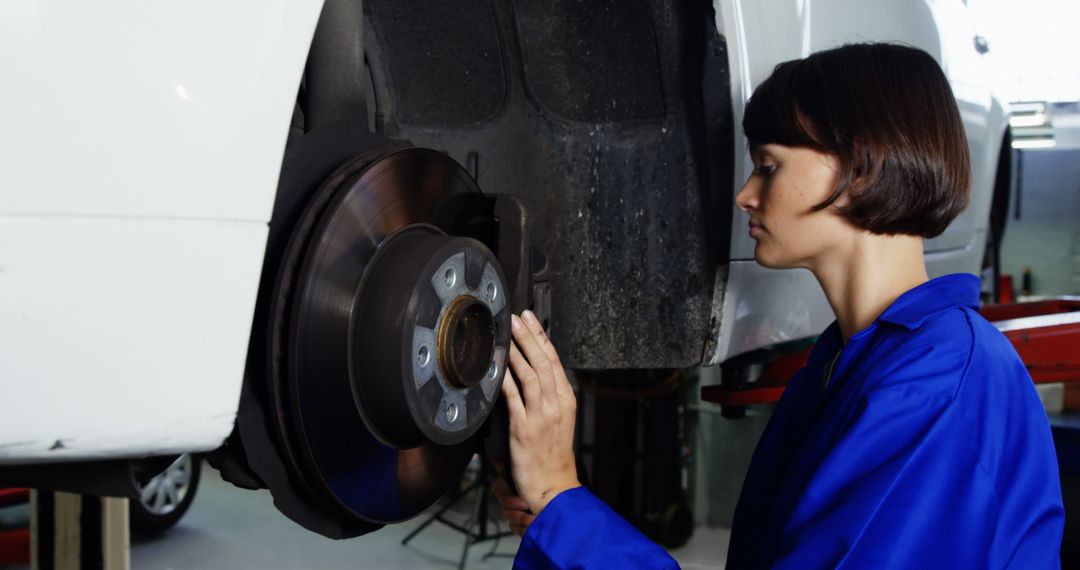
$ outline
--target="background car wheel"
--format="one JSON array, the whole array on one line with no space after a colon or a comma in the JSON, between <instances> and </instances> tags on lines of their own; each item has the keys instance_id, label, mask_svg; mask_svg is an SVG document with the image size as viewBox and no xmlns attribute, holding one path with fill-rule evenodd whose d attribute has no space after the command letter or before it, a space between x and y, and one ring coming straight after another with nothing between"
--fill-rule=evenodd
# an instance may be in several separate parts
<instances>
[{"instance_id":1,"label":"background car wheel","mask_svg":"<svg viewBox=\"0 0 1080 570\"><path fill-rule=\"evenodd\" d=\"M183 453L163 471L144 482L134 479L135 493L134 498L129 501L130 525L132 532L145 535L161 533L176 524L189 508L197 490L201 473L201 459L189 453Z\"/></svg>"}]
</instances>

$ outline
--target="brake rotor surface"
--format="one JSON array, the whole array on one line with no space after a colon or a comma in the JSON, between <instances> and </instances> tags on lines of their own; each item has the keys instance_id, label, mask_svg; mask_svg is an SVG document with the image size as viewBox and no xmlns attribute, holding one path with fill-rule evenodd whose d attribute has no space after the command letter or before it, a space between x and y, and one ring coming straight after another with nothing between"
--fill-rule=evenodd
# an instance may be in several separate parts
<instances>
[{"instance_id":1,"label":"brake rotor surface","mask_svg":"<svg viewBox=\"0 0 1080 570\"><path fill-rule=\"evenodd\" d=\"M478 446L472 437L493 407L506 366L509 342L509 309L504 300L505 279L493 254L477 240L448 236L432 224L455 196L480 193L470 176L452 159L433 150L406 148L366 162L359 160L353 173L346 164L330 198L305 242L288 309L287 324L274 341L284 364L272 378L273 398L288 458L322 500L366 522L387 523L408 519L429 507L456 482Z\"/></svg>"}]
</instances>

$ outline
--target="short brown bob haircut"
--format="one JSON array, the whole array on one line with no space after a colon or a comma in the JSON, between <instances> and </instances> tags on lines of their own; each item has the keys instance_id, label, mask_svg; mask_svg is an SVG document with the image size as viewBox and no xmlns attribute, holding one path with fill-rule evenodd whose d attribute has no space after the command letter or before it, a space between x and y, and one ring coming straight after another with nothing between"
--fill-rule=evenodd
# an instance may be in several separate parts
<instances>
[{"instance_id":1,"label":"short brown bob haircut","mask_svg":"<svg viewBox=\"0 0 1080 570\"><path fill-rule=\"evenodd\" d=\"M780 64L756 90L745 108L743 128L752 150L766 144L811 148L839 157L840 179L832 195L815 209L822 210L834 204L842 195L849 194L849 204L839 210L852 224L876 234L904 234L935 238L968 204L970 192L970 159L964 127L950 85L936 61L923 50L884 42L846 45Z\"/></svg>"}]
</instances>

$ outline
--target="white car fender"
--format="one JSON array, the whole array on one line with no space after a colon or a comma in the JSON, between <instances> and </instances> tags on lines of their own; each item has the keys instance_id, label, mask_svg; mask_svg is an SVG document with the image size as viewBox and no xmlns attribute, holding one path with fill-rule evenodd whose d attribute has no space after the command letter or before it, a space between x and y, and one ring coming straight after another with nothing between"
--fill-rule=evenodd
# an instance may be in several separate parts
<instances>
[{"instance_id":1,"label":"white car fender","mask_svg":"<svg viewBox=\"0 0 1080 570\"><path fill-rule=\"evenodd\" d=\"M234 425L270 215L297 89L321 7L319 0L153 3L129 1L83 2L34 2L19 0L0 4L0 73L5 82L0 117L6 134L0 141L0 329L0 463L103 458L213 449L221 444Z\"/></svg>"}]
</instances>

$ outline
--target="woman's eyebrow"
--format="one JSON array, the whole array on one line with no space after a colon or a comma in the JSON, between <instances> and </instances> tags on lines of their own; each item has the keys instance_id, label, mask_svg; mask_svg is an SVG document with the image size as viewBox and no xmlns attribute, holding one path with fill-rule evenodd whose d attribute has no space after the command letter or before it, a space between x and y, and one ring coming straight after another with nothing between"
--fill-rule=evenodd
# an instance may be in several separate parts
<instances>
[{"instance_id":1,"label":"woman's eyebrow","mask_svg":"<svg viewBox=\"0 0 1080 570\"><path fill-rule=\"evenodd\" d=\"M751 159L757 162L762 162L768 159L775 159L776 157L774 153L770 152L764 144L751 149Z\"/></svg>"}]
</instances>

